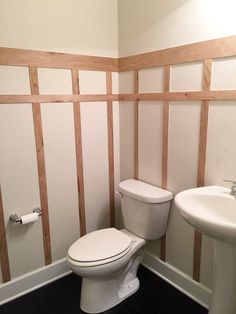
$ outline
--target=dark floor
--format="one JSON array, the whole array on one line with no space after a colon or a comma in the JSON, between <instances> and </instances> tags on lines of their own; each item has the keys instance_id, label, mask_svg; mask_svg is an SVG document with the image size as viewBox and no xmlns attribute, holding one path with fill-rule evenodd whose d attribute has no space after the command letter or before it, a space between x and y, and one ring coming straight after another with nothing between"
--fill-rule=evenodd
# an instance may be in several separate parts
<instances>
[{"instance_id":1,"label":"dark floor","mask_svg":"<svg viewBox=\"0 0 236 314\"><path fill-rule=\"evenodd\" d=\"M207 310L202 307L161 279L145 268L141 266L138 271L138 275L141 285L140 289L133 295L115 307L103 313L110 314L185 314L207 314ZM73 274L72 274L65 277L8 303L0 306L0 314L80 314L84 313L79 306L79 300L81 281L79 277Z\"/></svg>"}]
</instances>

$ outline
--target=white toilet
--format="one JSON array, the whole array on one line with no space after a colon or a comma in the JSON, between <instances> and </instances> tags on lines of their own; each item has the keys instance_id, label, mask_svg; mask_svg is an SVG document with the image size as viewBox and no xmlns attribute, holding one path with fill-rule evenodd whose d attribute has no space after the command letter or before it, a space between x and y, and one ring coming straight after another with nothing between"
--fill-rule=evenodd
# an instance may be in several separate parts
<instances>
[{"instance_id":1,"label":"white toilet","mask_svg":"<svg viewBox=\"0 0 236 314\"><path fill-rule=\"evenodd\" d=\"M165 233L171 200L173 196L171 192L159 188L134 179L130 179L119 183L119 190L121 193L121 206L125 229L119 230L112 228L98 230L87 234L79 239L69 248L67 258L72 271L82 277L81 298L80 305L82 310L88 313L97 313L105 311L111 308L125 299L137 291L139 287L139 281L136 275L138 267L144 257L141 249L144 245L146 240L150 240L159 238Z\"/></svg>"}]
</instances>

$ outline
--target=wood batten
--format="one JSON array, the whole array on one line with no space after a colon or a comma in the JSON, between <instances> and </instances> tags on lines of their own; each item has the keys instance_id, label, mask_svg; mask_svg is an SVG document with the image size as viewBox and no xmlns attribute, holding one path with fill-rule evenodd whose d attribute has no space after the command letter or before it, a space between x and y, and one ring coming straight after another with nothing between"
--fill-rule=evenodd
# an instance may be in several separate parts
<instances>
[{"instance_id":1,"label":"wood batten","mask_svg":"<svg viewBox=\"0 0 236 314\"><path fill-rule=\"evenodd\" d=\"M4 283L11 280L10 270L9 261L8 250L6 237L6 233L4 215L3 203L2 199L1 186L0 187L0 262L2 275L2 279L3 283Z\"/></svg>"},{"instance_id":2,"label":"wood batten","mask_svg":"<svg viewBox=\"0 0 236 314\"><path fill-rule=\"evenodd\" d=\"M235 56L236 54L236 35L228 37L217 39L191 44L161 50L127 57L120 58L118 62L118 67L119 71L126 71L135 70L166 65L192 62L212 58L219 58Z\"/></svg>"},{"instance_id":3,"label":"wood batten","mask_svg":"<svg viewBox=\"0 0 236 314\"><path fill-rule=\"evenodd\" d=\"M172 92L154 93L150 93L128 94L120 94L119 96L119 100L122 101L133 101L137 100L142 101L190 101L194 100L197 101L206 100L210 101L215 100L236 100L236 90L219 90L215 91L203 91L181 92ZM1 101L1 96L0 98L0 103Z\"/></svg>"},{"instance_id":4,"label":"wood batten","mask_svg":"<svg viewBox=\"0 0 236 314\"><path fill-rule=\"evenodd\" d=\"M29 50L22 49L8 48L0 48L0 65L26 66L39 67L56 68L75 69L79 68L81 70L104 71L118 71L118 60L115 58L101 57L89 56L73 54L53 52L49 52Z\"/></svg>"},{"instance_id":5,"label":"wood batten","mask_svg":"<svg viewBox=\"0 0 236 314\"><path fill-rule=\"evenodd\" d=\"M119 99L118 95L93 94L90 94L92 95L87 94L89 95L0 95L0 104L6 104L27 103L31 103L35 102L44 103L50 103L71 102L94 102L111 101L115 101Z\"/></svg>"},{"instance_id":6,"label":"wood batten","mask_svg":"<svg viewBox=\"0 0 236 314\"><path fill-rule=\"evenodd\" d=\"M198 169L197 186L204 186L205 166L206 155L207 135L208 119L209 105L209 101L207 100L203 100L201 106L200 128L199 145L199 150ZM211 76L212 60L210 59L206 59L208 60L204 60L203 69L203 91L210 91L211 81Z\"/></svg>"},{"instance_id":7,"label":"wood batten","mask_svg":"<svg viewBox=\"0 0 236 314\"><path fill-rule=\"evenodd\" d=\"M115 188L114 183L115 179L114 170L114 149L113 128L113 105L112 101L107 101L107 118L108 140L108 154L109 176L109 191L110 213L110 223L111 227L115 227ZM111 95L112 93L112 72L106 72L106 89L107 95Z\"/></svg>"},{"instance_id":8,"label":"wood batten","mask_svg":"<svg viewBox=\"0 0 236 314\"><path fill-rule=\"evenodd\" d=\"M167 182L168 168L167 170L168 162L168 143L169 121L169 101L164 101L163 104L163 116L162 137L162 180L161 185L163 189L167 189ZM167 65L164 68L164 92L169 92L170 86L170 67L171 66ZM162 238L161 237L160 256L161 260L166 261L166 232Z\"/></svg>"},{"instance_id":9,"label":"wood batten","mask_svg":"<svg viewBox=\"0 0 236 314\"><path fill-rule=\"evenodd\" d=\"M77 178L78 199L79 207L80 229L80 236L86 235L86 225L85 202L84 182L83 165L83 161L82 140L81 119L80 106L80 102L78 101L73 102L74 120L75 141L76 155ZM78 69L72 69L71 71L72 83L72 87L73 95L78 95L80 94Z\"/></svg>"},{"instance_id":10,"label":"wood batten","mask_svg":"<svg viewBox=\"0 0 236 314\"><path fill-rule=\"evenodd\" d=\"M134 179L138 180L139 176L139 102L138 98L134 100ZM138 95L139 83L139 78L138 71L134 71L134 95Z\"/></svg>"},{"instance_id":11,"label":"wood batten","mask_svg":"<svg viewBox=\"0 0 236 314\"><path fill-rule=\"evenodd\" d=\"M209 100L203 100L201 106L200 128L199 143L198 169L197 180L197 187L204 186L205 180L205 162L206 158L207 138L208 117L209 107ZM199 231L195 230L194 235L194 247L193 270L193 280L200 281L201 256L202 239L202 235ZM209 91L211 86L211 79L212 59L205 59L203 65L203 82L202 87L203 91Z\"/></svg>"},{"instance_id":12,"label":"wood batten","mask_svg":"<svg viewBox=\"0 0 236 314\"><path fill-rule=\"evenodd\" d=\"M167 171L168 151L168 141L169 121L169 102L168 100L163 102L163 117L162 138L162 187L163 189L167 189ZM170 84L170 66L168 65L164 67L164 92L169 92Z\"/></svg>"},{"instance_id":13,"label":"wood batten","mask_svg":"<svg viewBox=\"0 0 236 314\"><path fill-rule=\"evenodd\" d=\"M43 134L42 127L41 110L39 102L33 102L32 107L34 127L35 137L36 150L39 182L40 200L42 213L42 223L43 235L44 253L45 265L49 265L52 261L51 252L50 229L49 221L48 204L47 186L46 177L46 172L44 150ZM31 91L32 95L38 95L39 93L38 75L36 67L29 67L29 72Z\"/></svg>"}]
</instances>

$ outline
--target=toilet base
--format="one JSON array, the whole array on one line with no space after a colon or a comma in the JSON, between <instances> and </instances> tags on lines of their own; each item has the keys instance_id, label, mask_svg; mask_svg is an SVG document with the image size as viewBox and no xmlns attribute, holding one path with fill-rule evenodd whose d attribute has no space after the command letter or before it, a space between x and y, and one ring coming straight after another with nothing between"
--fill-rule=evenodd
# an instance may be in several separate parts
<instances>
[{"instance_id":1,"label":"toilet base","mask_svg":"<svg viewBox=\"0 0 236 314\"><path fill-rule=\"evenodd\" d=\"M81 297L80 306L83 311L87 313L99 313L107 310L113 307L121 302L136 292L139 288L139 282L138 278L133 279L131 282L124 285L121 285L118 289L118 283L116 279L112 279L96 280L87 278L83 278L82 283L82 290Z\"/></svg>"},{"instance_id":2,"label":"toilet base","mask_svg":"<svg viewBox=\"0 0 236 314\"><path fill-rule=\"evenodd\" d=\"M136 276L138 267L143 258L143 254L140 253L133 257L124 270L117 274L113 276L105 278L83 278L82 280L81 295L80 306L83 311L87 313L99 313L107 310L113 307L121 302L133 294L138 290L140 285L137 277Z\"/></svg>"}]
</instances>

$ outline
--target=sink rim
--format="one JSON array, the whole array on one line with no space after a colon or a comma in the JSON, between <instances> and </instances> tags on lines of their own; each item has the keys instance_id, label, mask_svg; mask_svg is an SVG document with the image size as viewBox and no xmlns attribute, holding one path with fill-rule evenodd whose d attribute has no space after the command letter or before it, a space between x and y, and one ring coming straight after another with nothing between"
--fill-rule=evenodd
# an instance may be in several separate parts
<instances>
[{"instance_id":1,"label":"sink rim","mask_svg":"<svg viewBox=\"0 0 236 314\"><path fill-rule=\"evenodd\" d=\"M214 185L208 186L195 188L182 191L178 193L175 197L174 201L177 208L183 218L190 224L195 228L201 232L213 238L229 242L236 244L236 201L235 196L230 194L230 189L221 186ZM202 199L198 202L196 196L204 195L209 196L209 200L212 196L213 203L212 207L214 207L214 203L219 198L226 201L226 206L230 201L230 206L234 205L233 203L235 200L235 218L234 222L229 221L231 218L226 216L224 221L224 217L216 214L214 217L214 211L207 204L206 208L206 216L203 216L204 206ZM191 201L191 196L193 196L193 206L195 210L188 208L192 205L188 205ZM186 196L190 197L186 201ZM230 212L233 209L230 207ZM212 218L209 221L209 216ZM223 214L223 211L219 213Z\"/></svg>"}]
</instances>

